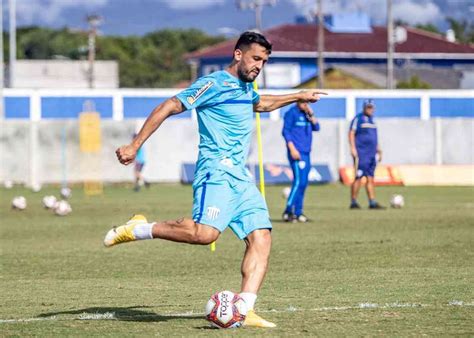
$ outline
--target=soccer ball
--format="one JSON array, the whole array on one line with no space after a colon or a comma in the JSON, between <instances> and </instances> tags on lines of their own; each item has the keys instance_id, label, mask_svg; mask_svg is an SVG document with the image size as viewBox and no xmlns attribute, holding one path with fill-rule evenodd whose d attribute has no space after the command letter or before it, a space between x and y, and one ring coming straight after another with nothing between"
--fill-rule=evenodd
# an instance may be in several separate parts
<instances>
[{"instance_id":1,"label":"soccer ball","mask_svg":"<svg viewBox=\"0 0 474 338\"><path fill-rule=\"evenodd\" d=\"M38 183L34 183L31 187L32 191L36 193L37 192L41 191L42 186L40 186L42 185Z\"/></svg>"},{"instance_id":2,"label":"soccer ball","mask_svg":"<svg viewBox=\"0 0 474 338\"><path fill-rule=\"evenodd\" d=\"M70 205L67 201L63 200L61 200L57 202L54 209L55 214L59 216L65 216L71 212L72 210L71 206Z\"/></svg>"},{"instance_id":3,"label":"soccer ball","mask_svg":"<svg viewBox=\"0 0 474 338\"><path fill-rule=\"evenodd\" d=\"M4 181L4 186L6 189L10 189L13 188L14 184L13 181L9 180L5 180L7 181Z\"/></svg>"},{"instance_id":4,"label":"soccer ball","mask_svg":"<svg viewBox=\"0 0 474 338\"><path fill-rule=\"evenodd\" d=\"M209 300L206 305L206 319L211 322L212 325L218 328L239 328L243 323L247 313L247 307L244 300L237 294L230 291L222 291L214 294Z\"/></svg>"},{"instance_id":5,"label":"soccer ball","mask_svg":"<svg viewBox=\"0 0 474 338\"><path fill-rule=\"evenodd\" d=\"M391 197L390 204L392 208L401 208L403 207L405 202L403 196L398 194L396 194Z\"/></svg>"},{"instance_id":6,"label":"soccer ball","mask_svg":"<svg viewBox=\"0 0 474 338\"><path fill-rule=\"evenodd\" d=\"M44 196L42 200L43 206L47 209L54 209L57 203L57 201L56 197L52 195L47 195L49 196Z\"/></svg>"},{"instance_id":7,"label":"soccer ball","mask_svg":"<svg viewBox=\"0 0 474 338\"><path fill-rule=\"evenodd\" d=\"M22 210L26 209L27 205L27 202L25 197L23 196L17 196L13 198L12 203L12 207L13 209Z\"/></svg>"},{"instance_id":8,"label":"soccer ball","mask_svg":"<svg viewBox=\"0 0 474 338\"><path fill-rule=\"evenodd\" d=\"M60 194L63 199L67 199L71 197L72 193L71 189L67 187L63 187L62 189L61 187Z\"/></svg>"},{"instance_id":9,"label":"soccer ball","mask_svg":"<svg viewBox=\"0 0 474 338\"><path fill-rule=\"evenodd\" d=\"M291 192L291 188L289 187L284 187L282 190L282 197L285 199L287 199L289 196Z\"/></svg>"}]
</instances>

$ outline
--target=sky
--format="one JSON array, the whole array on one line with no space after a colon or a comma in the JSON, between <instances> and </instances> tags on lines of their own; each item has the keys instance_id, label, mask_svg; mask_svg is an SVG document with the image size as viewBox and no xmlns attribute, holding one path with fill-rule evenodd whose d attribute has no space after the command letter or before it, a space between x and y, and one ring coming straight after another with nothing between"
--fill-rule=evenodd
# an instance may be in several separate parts
<instances>
[{"instance_id":1,"label":"sky","mask_svg":"<svg viewBox=\"0 0 474 338\"><path fill-rule=\"evenodd\" d=\"M56 28L68 27L74 29L86 29L87 25L85 18L89 14L98 14L104 18L100 28L101 35L142 35L152 31L167 28L198 28L210 34L226 34L230 36L255 27L254 11L237 9L236 0L16 0L18 26L35 25ZM393 0L393 11L395 19L401 19L411 25L433 23L443 31L447 29L446 16L472 21L474 17L474 0ZM273 0L275 6L264 6L262 19L263 29L286 23L293 23L297 15L308 15L316 5L316 0ZM325 14L360 10L368 13L374 25L384 25L386 18L386 0L323 0ZM2 0L3 16L4 29L8 30L8 9L9 0ZM240 0L249 3L258 0ZM259 0L265 2L270 0Z\"/></svg>"}]
</instances>

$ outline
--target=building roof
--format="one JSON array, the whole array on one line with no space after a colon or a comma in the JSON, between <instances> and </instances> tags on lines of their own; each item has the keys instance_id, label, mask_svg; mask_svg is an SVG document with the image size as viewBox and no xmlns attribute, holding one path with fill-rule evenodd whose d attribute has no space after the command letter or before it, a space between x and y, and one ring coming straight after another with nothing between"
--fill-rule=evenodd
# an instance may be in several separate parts
<instances>
[{"instance_id":1,"label":"building roof","mask_svg":"<svg viewBox=\"0 0 474 338\"><path fill-rule=\"evenodd\" d=\"M306 53L316 53L318 25L312 24L286 24L269 29L263 33L273 43L273 51L275 55L288 56L302 56ZM387 47L387 27L375 26L370 33L333 33L325 28L325 52L329 54L336 53L362 53L367 54L386 53ZM404 43L396 44L395 53L420 54L433 54L451 54L474 59L474 45L469 45L448 41L441 35L409 27L405 27L407 31L407 39ZM231 57L237 39L232 39L186 55L188 59L210 58L217 57Z\"/></svg>"}]
</instances>

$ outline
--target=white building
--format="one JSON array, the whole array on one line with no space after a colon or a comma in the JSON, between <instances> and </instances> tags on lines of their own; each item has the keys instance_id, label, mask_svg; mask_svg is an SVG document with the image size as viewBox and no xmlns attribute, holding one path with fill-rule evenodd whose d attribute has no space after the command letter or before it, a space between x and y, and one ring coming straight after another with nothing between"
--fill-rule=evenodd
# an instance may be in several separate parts
<instances>
[{"instance_id":1,"label":"white building","mask_svg":"<svg viewBox=\"0 0 474 338\"><path fill-rule=\"evenodd\" d=\"M13 88L89 88L89 64L87 60L16 60ZM119 88L119 67L117 61L94 61L94 88Z\"/></svg>"}]
</instances>

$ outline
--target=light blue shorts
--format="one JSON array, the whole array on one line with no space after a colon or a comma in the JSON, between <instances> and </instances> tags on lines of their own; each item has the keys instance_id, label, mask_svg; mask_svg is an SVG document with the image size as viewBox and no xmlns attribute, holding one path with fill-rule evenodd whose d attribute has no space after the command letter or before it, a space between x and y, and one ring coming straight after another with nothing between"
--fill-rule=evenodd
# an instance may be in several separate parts
<instances>
[{"instance_id":1,"label":"light blue shorts","mask_svg":"<svg viewBox=\"0 0 474 338\"><path fill-rule=\"evenodd\" d=\"M203 177L196 179L193 185L194 196L193 207L193 220L198 223L205 224L217 229L221 233L229 226L240 239L244 239L253 231L259 229L272 229L267 206L263 198L253 182L242 181L236 178L224 171L216 170L211 173L208 173Z\"/></svg>"}]
</instances>

